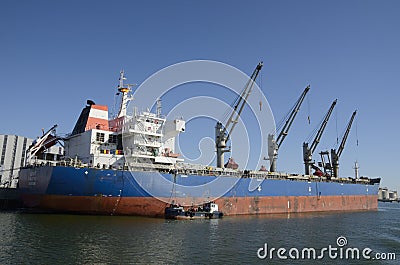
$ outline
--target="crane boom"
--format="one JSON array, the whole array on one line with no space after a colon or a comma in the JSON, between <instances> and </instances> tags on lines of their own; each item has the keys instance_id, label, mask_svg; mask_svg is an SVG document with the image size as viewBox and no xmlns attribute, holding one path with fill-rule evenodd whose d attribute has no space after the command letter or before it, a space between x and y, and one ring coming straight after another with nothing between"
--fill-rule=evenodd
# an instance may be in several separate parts
<instances>
[{"instance_id":1,"label":"crane boom","mask_svg":"<svg viewBox=\"0 0 400 265\"><path fill-rule=\"evenodd\" d=\"M276 140L273 138L275 138L274 134L270 134L268 137L268 154L270 162L270 171L275 173L276 169L276 163L278 152L278 151L284 140L288 134L290 128L296 116L300 109L300 107L303 102L306 95L310 89L310 86L307 86L302 93L299 98L296 102L290 114Z\"/></svg>"},{"instance_id":2,"label":"crane boom","mask_svg":"<svg viewBox=\"0 0 400 265\"><path fill-rule=\"evenodd\" d=\"M279 148L288 134L290 128L296 116L300 109L300 107L306 95L310 89L310 86L307 86L303 92L300 97L296 102L293 110L290 114L289 118L286 120L285 124L277 138L276 143L277 141L278 148Z\"/></svg>"},{"instance_id":3,"label":"crane boom","mask_svg":"<svg viewBox=\"0 0 400 265\"><path fill-rule=\"evenodd\" d=\"M244 89L233 109L224 127L221 122L217 122L215 129L215 138L217 154L217 167L222 168L224 167L224 152L230 152L230 149L226 149L226 144L230 137L239 119L245 105L254 85L256 79L263 65L263 62L260 62L255 69L252 74L250 78L246 84Z\"/></svg>"},{"instance_id":4,"label":"crane boom","mask_svg":"<svg viewBox=\"0 0 400 265\"><path fill-rule=\"evenodd\" d=\"M323 133L329 120L335 106L336 106L337 100L338 99L334 100L325 116L317 133L313 141L309 147L307 142L303 142L303 156L305 167L305 173L306 175L310 175L310 166L311 168L313 164L312 161L312 155L314 152L319 143Z\"/></svg>"},{"instance_id":5,"label":"crane boom","mask_svg":"<svg viewBox=\"0 0 400 265\"><path fill-rule=\"evenodd\" d=\"M34 156L39 152L41 152L57 143L57 137L51 135L52 132L54 132L58 125L56 124L50 128L45 134L43 130L43 135L34 141L31 146L27 149L26 154L26 161L28 162L32 162Z\"/></svg>"},{"instance_id":6,"label":"crane boom","mask_svg":"<svg viewBox=\"0 0 400 265\"><path fill-rule=\"evenodd\" d=\"M343 137L340 145L337 152L338 157L340 157L342 152L343 152L344 147L348 137L353 122L357 111L354 111L347 126L345 133Z\"/></svg>"},{"instance_id":7,"label":"crane boom","mask_svg":"<svg viewBox=\"0 0 400 265\"><path fill-rule=\"evenodd\" d=\"M326 127L332 113L334 108L335 107L337 103L337 98L331 105L325 117L319 130L312 143L310 147L312 153L314 152L316 148L319 143L323 133Z\"/></svg>"},{"instance_id":8,"label":"crane boom","mask_svg":"<svg viewBox=\"0 0 400 265\"><path fill-rule=\"evenodd\" d=\"M339 159L343 151L345 145L355 117L357 111L354 111L349 121L344 134L340 145L337 151L335 149L331 149L331 156L333 167L333 175L334 177L338 177L339 173Z\"/></svg>"},{"instance_id":9,"label":"crane boom","mask_svg":"<svg viewBox=\"0 0 400 265\"><path fill-rule=\"evenodd\" d=\"M263 65L263 62L260 62L252 74L246 85L244 90L239 98L237 103L234 108L228 120L224 130L226 132L230 125L231 126L227 135L227 140L228 140L240 117L242 111L245 105L254 85L254 83ZM238 108L239 106L239 110L237 110Z\"/></svg>"}]
</instances>

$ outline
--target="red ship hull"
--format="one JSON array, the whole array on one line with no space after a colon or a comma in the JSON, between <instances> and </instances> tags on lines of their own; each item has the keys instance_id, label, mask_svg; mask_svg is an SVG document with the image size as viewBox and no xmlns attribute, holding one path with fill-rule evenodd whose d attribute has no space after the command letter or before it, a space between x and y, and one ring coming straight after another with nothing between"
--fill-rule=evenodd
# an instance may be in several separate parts
<instances>
[{"instance_id":1,"label":"red ship hull","mask_svg":"<svg viewBox=\"0 0 400 265\"><path fill-rule=\"evenodd\" d=\"M377 210L378 204L376 195L347 195L345 196L288 196L254 197L220 198L215 201L219 206L224 215L280 214L294 213L317 212ZM70 212L88 214L127 215L137 215L153 217L162 217L167 203L156 198L150 197L110 197L46 195L25 194L23 200L31 204L26 206L38 209L44 209L56 212ZM191 205L192 201L179 201L183 204ZM199 203L206 201L208 199L202 198ZM163 198L168 202L171 198Z\"/></svg>"}]
</instances>

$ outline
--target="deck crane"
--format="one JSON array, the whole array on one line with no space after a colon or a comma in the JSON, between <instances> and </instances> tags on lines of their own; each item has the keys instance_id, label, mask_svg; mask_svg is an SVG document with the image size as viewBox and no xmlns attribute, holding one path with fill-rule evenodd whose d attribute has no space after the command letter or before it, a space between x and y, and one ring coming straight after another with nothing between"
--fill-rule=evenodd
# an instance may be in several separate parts
<instances>
[{"instance_id":1,"label":"deck crane","mask_svg":"<svg viewBox=\"0 0 400 265\"><path fill-rule=\"evenodd\" d=\"M224 127L221 122L217 122L215 129L215 137L217 157L217 167L222 168L224 167L224 152L230 152L230 149L226 149L226 144L230 137L238 121L242 111L245 105L254 85L256 79L263 65L263 62L260 62L252 74L244 89L242 93L238 98L233 110L228 119Z\"/></svg>"},{"instance_id":2,"label":"deck crane","mask_svg":"<svg viewBox=\"0 0 400 265\"><path fill-rule=\"evenodd\" d=\"M51 134L55 134L55 129L56 129L58 125L56 123L54 126L49 129L45 134L43 129L43 135L34 141L33 142L31 146L27 149L26 154L26 159L25 161L30 163L33 162L33 159L36 154L39 153L43 152L48 148L56 144L59 139L57 136Z\"/></svg>"},{"instance_id":3,"label":"deck crane","mask_svg":"<svg viewBox=\"0 0 400 265\"><path fill-rule=\"evenodd\" d=\"M278 154L278 151L283 142L286 137L293 122L296 116L300 109L300 107L306 95L310 89L310 86L307 86L304 90L299 98L296 102L290 114L276 140L275 139L275 134L269 134L268 137L268 154L270 162L270 171L275 173L276 169L276 162Z\"/></svg>"},{"instance_id":4,"label":"deck crane","mask_svg":"<svg viewBox=\"0 0 400 265\"><path fill-rule=\"evenodd\" d=\"M339 159L342 153L348 136L357 111L354 111L347 126L346 130L344 134L340 145L338 149L331 149L331 158L333 170L333 176L337 178L339 175Z\"/></svg>"},{"instance_id":5,"label":"deck crane","mask_svg":"<svg viewBox=\"0 0 400 265\"><path fill-rule=\"evenodd\" d=\"M319 129L315 136L313 141L310 146L307 142L303 142L303 156L305 167L305 175L310 175L311 167L313 163L312 160L312 155L314 152L321 139L323 133L329 120L333 110L337 102L337 98L331 105L323 120Z\"/></svg>"}]
</instances>

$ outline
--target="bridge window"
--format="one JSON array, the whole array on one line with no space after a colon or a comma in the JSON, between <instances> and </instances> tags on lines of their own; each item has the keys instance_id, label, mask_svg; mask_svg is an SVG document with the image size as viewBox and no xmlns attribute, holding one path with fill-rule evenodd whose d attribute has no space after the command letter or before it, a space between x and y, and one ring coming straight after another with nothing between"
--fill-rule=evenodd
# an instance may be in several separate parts
<instances>
[{"instance_id":1,"label":"bridge window","mask_svg":"<svg viewBox=\"0 0 400 265\"><path fill-rule=\"evenodd\" d=\"M96 141L103 142L104 142L105 136L105 135L106 134L102 133L97 132L96 135Z\"/></svg>"},{"instance_id":2,"label":"bridge window","mask_svg":"<svg viewBox=\"0 0 400 265\"><path fill-rule=\"evenodd\" d=\"M117 143L117 135L110 134L109 137L109 143Z\"/></svg>"}]
</instances>

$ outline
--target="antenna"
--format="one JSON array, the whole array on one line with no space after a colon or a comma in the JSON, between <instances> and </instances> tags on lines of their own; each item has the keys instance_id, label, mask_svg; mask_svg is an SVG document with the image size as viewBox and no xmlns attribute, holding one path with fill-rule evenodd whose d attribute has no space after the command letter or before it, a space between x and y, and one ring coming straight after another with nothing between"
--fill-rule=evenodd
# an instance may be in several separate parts
<instances>
[{"instance_id":1,"label":"antenna","mask_svg":"<svg viewBox=\"0 0 400 265\"><path fill-rule=\"evenodd\" d=\"M126 80L126 77L124 75L124 71L123 69L120 71L119 84L118 88L123 88L124 86L124 80Z\"/></svg>"},{"instance_id":2,"label":"antenna","mask_svg":"<svg viewBox=\"0 0 400 265\"><path fill-rule=\"evenodd\" d=\"M157 117L161 117L161 113L162 109L161 100L159 97L157 100L157 106L156 113Z\"/></svg>"},{"instance_id":3,"label":"antenna","mask_svg":"<svg viewBox=\"0 0 400 265\"><path fill-rule=\"evenodd\" d=\"M121 101L120 106L117 117L120 118L126 116L126 110L128 103L128 102L133 98L128 95L131 90L132 87L136 85L137 84L124 84L124 80L126 80L123 69L122 71L121 69L120 73L118 89L119 92L122 93Z\"/></svg>"}]
</instances>

